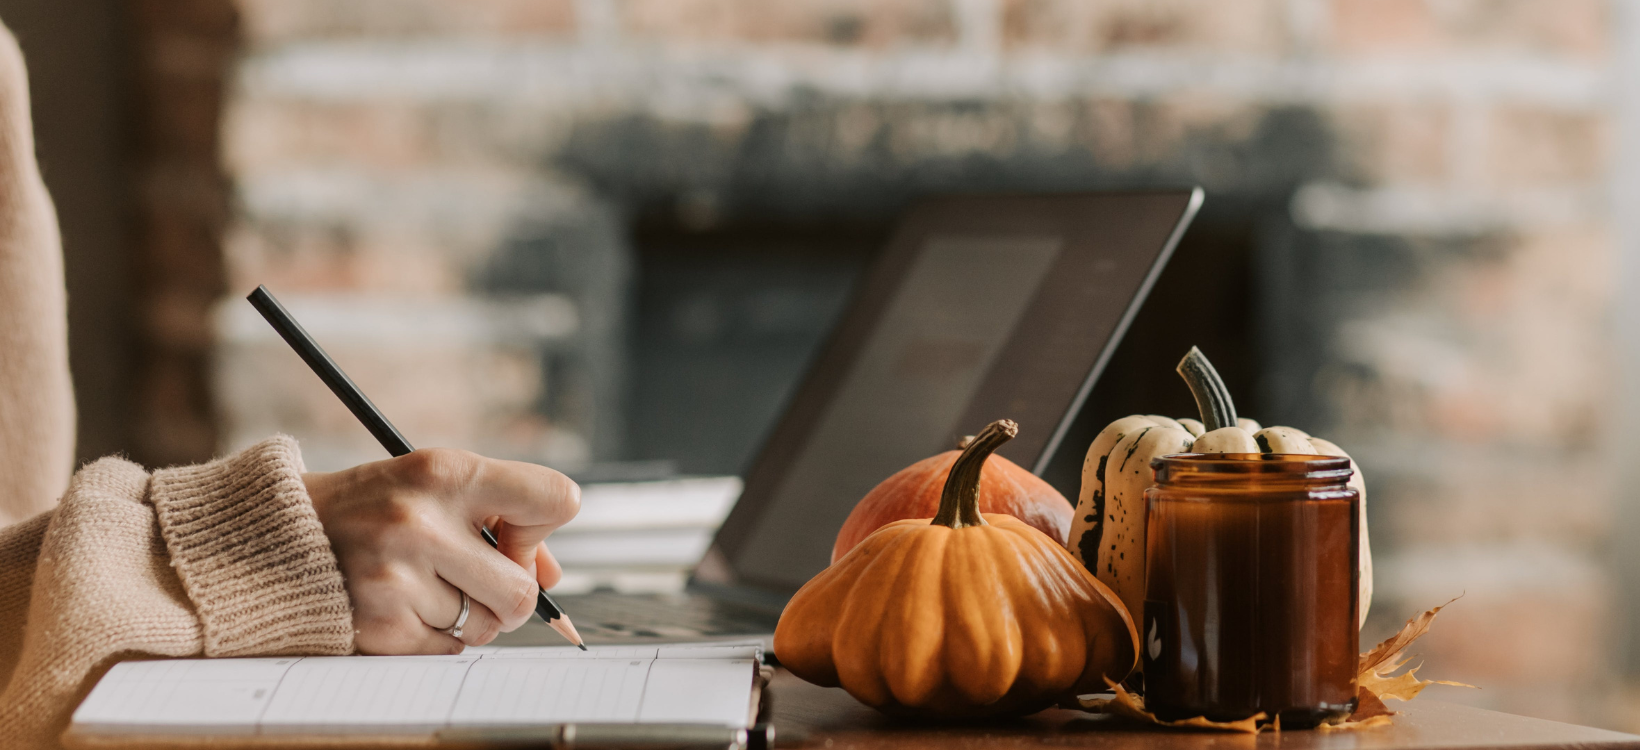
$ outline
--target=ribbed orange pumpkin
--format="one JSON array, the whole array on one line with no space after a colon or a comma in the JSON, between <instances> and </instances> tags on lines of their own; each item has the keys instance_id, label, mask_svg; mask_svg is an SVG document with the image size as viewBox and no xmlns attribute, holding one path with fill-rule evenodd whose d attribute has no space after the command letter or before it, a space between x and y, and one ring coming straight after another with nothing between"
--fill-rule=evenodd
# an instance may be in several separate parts
<instances>
[{"instance_id":1,"label":"ribbed orange pumpkin","mask_svg":"<svg viewBox=\"0 0 1640 750\"><path fill-rule=\"evenodd\" d=\"M1105 680L1121 681L1136 667L1139 637L1122 603L1055 540L1009 515L979 513L976 495L987 455L1018 432L1015 424L1005 420L991 424L975 438L954 463L935 518L896 520L874 533L800 589L785 608L774 635L774 653L791 673L822 686L840 686L864 703L890 714L943 718L977 718L1031 714L1065 695L1105 690Z\"/></svg>"},{"instance_id":2,"label":"ribbed orange pumpkin","mask_svg":"<svg viewBox=\"0 0 1640 750\"><path fill-rule=\"evenodd\" d=\"M896 520L933 517L939 506L943 487L961 450L950 450L913 464L884 480L859 501L840 529L831 558L834 563L870 534ZM1074 514L1073 505L1049 484L1005 457L992 455L986 461L978 492L979 513L1011 515L1065 544Z\"/></svg>"}]
</instances>

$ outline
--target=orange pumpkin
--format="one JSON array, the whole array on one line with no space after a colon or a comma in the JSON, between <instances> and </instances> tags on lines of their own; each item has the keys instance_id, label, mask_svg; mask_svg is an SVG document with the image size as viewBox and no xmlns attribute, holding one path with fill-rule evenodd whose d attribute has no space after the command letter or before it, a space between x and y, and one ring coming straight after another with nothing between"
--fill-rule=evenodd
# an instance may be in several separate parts
<instances>
[{"instance_id":1,"label":"orange pumpkin","mask_svg":"<svg viewBox=\"0 0 1640 750\"><path fill-rule=\"evenodd\" d=\"M895 520L934 517L950 470L962 451L951 450L918 462L896 473L875 487L853 509L839 531L831 557L834 563L872 532ZM991 455L986 460L978 491L979 513L1011 515L1065 544L1075 512L1071 503L1048 483L1003 456Z\"/></svg>"},{"instance_id":2,"label":"orange pumpkin","mask_svg":"<svg viewBox=\"0 0 1640 750\"><path fill-rule=\"evenodd\" d=\"M1105 690L1107 680L1122 681L1137 664L1138 633L1118 598L1052 538L1010 515L979 513L977 498L986 456L1018 432L1015 423L1005 420L988 425L954 461L935 518L894 521L875 532L800 589L783 611L774 636L774 653L791 673L822 686L841 686L857 699L887 713L926 717L965 718L1023 715L1045 708L1064 695Z\"/></svg>"}]
</instances>

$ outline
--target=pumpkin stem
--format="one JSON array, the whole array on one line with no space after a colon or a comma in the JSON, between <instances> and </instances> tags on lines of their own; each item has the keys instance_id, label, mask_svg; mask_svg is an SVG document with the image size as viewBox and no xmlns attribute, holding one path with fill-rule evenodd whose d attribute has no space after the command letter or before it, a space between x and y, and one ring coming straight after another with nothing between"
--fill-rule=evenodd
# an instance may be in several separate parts
<instances>
[{"instance_id":1,"label":"pumpkin stem","mask_svg":"<svg viewBox=\"0 0 1640 750\"><path fill-rule=\"evenodd\" d=\"M1193 346L1178 365L1177 372L1186 382L1196 401L1205 432L1237 425L1237 414L1229 391L1211 363L1197 347Z\"/></svg>"},{"instance_id":2,"label":"pumpkin stem","mask_svg":"<svg viewBox=\"0 0 1640 750\"><path fill-rule=\"evenodd\" d=\"M1014 421L1005 419L992 422L969 440L953 464L943 489L939 509L931 523L952 528L987 525L978 510L977 496L982 470L988 458L998 447L1017 436L1019 427Z\"/></svg>"}]
</instances>

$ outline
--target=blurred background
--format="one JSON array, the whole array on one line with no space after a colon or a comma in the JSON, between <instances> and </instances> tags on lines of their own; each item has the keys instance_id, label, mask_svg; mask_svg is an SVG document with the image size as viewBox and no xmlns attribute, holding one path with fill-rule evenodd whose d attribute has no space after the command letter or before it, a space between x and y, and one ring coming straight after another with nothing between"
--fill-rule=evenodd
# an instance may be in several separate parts
<instances>
[{"instance_id":1,"label":"blurred background","mask_svg":"<svg viewBox=\"0 0 1640 750\"><path fill-rule=\"evenodd\" d=\"M1364 644L1422 610L1462 594L1420 645L1425 675L1483 687L1433 689L1427 697L1636 731L1640 720L1640 443L1626 428L1640 421L1640 22L1628 5L1594 0L585 0L0 0L29 62L41 161L64 227L82 458L120 451L151 465L198 461L280 430L300 437L312 469L378 459L381 450L240 300L258 282L270 285L417 445L448 445L550 464L584 480L658 481L741 472L899 212L920 196L957 191L1053 191L1202 184L1208 201L1091 401L1089 419L1193 409L1171 366L1190 343L1202 343L1236 390L1241 413L1330 437L1356 455L1369 482L1379 593ZM738 485L727 480L681 480L707 516L721 515ZM662 511L642 492L612 499L595 518L620 519L617 506Z\"/></svg>"}]
</instances>

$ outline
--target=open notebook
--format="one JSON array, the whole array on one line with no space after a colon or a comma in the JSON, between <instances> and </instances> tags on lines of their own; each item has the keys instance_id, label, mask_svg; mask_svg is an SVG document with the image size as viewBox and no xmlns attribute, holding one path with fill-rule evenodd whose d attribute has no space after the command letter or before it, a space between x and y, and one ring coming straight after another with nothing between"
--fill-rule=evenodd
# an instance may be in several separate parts
<instances>
[{"instance_id":1,"label":"open notebook","mask_svg":"<svg viewBox=\"0 0 1640 750\"><path fill-rule=\"evenodd\" d=\"M747 728L755 719L760 691L761 646L755 643L592 647L585 653L571 647L477 647L457 656L252 658L133 661L117 664L98 683L73 715L70 734L85 738L143 735L241 736L340 735L431 735L447 729L595 724L685 724Z\"/></svg>"}]
</instances>

